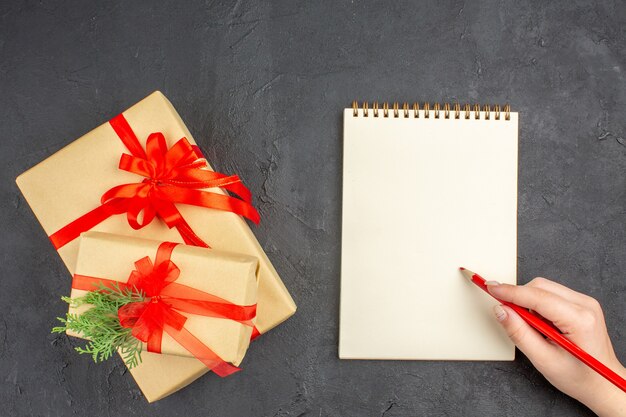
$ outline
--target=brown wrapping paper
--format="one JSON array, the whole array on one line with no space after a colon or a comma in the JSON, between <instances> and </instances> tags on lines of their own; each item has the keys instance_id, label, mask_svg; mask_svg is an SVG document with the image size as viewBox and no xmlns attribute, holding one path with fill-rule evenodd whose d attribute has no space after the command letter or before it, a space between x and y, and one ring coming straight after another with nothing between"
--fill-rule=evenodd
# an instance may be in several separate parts
<instances>
[{"instance_id":1,"label":"brown wrapping paper","mask_svg":"<svg viewBox=\"0 0 626 417\"><path fill-rule=\"evenodd\" d=\"M259 260L249 256L178 244L173 251L170 259L180 270L180 274L176 282L205 292L239 305L254 305L257 301L257 285L256 272ZM161 242L98 232L88 232L81 235L75 274L127 282L136 261L147 256L154 262L157 250ZM236 365L240 364L249 345L252 328L235 321L180 312L187 320L184 327L225 361ZM194 357L164 331L161 346L161 353L180 356ZM71 298L83 297L88 291L71 288ZM89 305L69 309L70 314L79 314L88 309ZM80 337L82 335L67 331L69 335ZM147 347L144 342L143 353L147 352Z\"/></svg>"},{"instance_id":2,"label":"brown wrapping paper","mask_svg":"<svg viewBox=\"0 0 626 417\"><path fill-rule=\"evenodd\" d=\"M67 146L18 177L16 182L48 236L67 224L96 207L102 194L113 186L140 181L142 177L117 169L121 153L129 153L110 125L105 123ZM214 249L245 254L259 258L257 327L261 334L268 331L295 313L296 306L283 283L245 221L236 214L186 205L176 205L196 233ZM130 370L148 401L154 401L170 394L188 384L206 372L204 365L195 359L144 353L143 364ZM164 95L157 91L123 113L143 146L149 133L163 132L169 147L182 137L186 137L191 143L195 142L176 111ZM165 241L183 242L176 229L168 229L166 225L157 219L141 230L133 230L128 224L125 215L117 215L109 218L91 230ZM78 238L58 250L70 273L74 272L78 250ZM163 374L169 375L166 383L155 377ZM219 189L211 191L224 192Z\"/></svg>"}]
</instances>

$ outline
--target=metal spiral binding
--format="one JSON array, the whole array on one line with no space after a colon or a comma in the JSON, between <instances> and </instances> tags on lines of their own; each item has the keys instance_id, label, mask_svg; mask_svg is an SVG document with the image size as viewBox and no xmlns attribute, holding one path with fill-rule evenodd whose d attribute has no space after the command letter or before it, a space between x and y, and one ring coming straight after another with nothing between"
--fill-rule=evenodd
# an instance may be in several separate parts
<instances>
[{"instance_id":1,"label":"metal spiral binding","mask_svg":"<svg viewBox=\"0 0 626 417\"><path fill-rule=\"evenodd\" d=\"M501 120L501 113L504 113L504 120L510 120L510 107L507 103L501 109L500 105L483 105L481 110L480 104L464 104L462 110L460 103L454 103L452 106L448 103L444 103L443 108L439 102L432 105L432 114L435 119L440 119L443 112L443 119L450 119L452 114L455 119L471 119L473 114L474 119L479 120L481 111L483 112L484 116L483 120L490 120L493 113L493 119L497 120ZM382 102L382 117L387 118L391 115L394 118L410 118L412 108L413 118L420 118L420 104L416 101L411 105L407 102L402 103L402 113L400 110L400 106L398 102L393 102L391 106L391 112L389 102ZM426 102L422 105L421 109L425 118L430 118L431 114L431 104ZM381 113L378 101L374 101L371 108L373 117L380 117ZM363 117L369 117L369 103L365 100L361 106L363 113ZM354 118L359 116L359 105L356 100L352 104Z\"/></svg>"}]
</instances>

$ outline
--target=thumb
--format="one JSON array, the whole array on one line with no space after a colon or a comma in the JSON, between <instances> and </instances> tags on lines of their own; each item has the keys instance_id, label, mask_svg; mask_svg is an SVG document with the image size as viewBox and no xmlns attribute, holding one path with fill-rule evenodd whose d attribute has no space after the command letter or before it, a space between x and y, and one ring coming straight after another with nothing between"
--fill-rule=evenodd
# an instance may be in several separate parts
<instances>
[{"instance_id":1,"label":"thumb","mask_svg":"<svg viewBox=\"0 0 626 417\"><path fill-rule=\"evenodd\" d=\"M513 343L530 359L534 366L541 371L556 359L558 352L555 346L549 343L544 337L521 318L514 310L507 306L503 305L496 305L494 308L494 314L499 323L500 323Z\"/></svg>"}]
</instances>

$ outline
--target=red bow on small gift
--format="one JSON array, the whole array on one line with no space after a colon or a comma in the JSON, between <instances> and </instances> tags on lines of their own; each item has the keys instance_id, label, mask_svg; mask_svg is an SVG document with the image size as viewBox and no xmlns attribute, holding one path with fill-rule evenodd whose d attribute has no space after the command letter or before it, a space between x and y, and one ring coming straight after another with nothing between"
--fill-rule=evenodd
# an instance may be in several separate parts
<instances>
[{"instance_id":1,"label":"red bow on small gift","mask_svg":"<svg viewBox=\"0 0 626 417\"><path fill-rule=\"evenodd\" d=\"M136 230L148 225L157 215L171 228L176 227L186 244L208 247L193 231L176 207L176 203L186 204L228 211L238 214L258 223L260 218L258 213L251 203L251 193L243 184L237 175L227 176L223 174L208 170L208 164L197 147L190 144L186 138L181 139L168 149L164 135L160 132L151 134L147 139L145 152L124 116L120 114L109 122L119 137L131 153L122 155L119 165L120 169L137 174L145 178L142 182L116 186L105 192L101 199L101 206L82 216L53 234L50 238L56 249L61 247L114 214L127 213L129 225ZM239 198L200 189L220 187L234 193Z\"/></svg>"},{"instance_id":2,"label":"red bow on small gift","mask_svg":"<svg viewBox=\"0 0 626 417\"><path fill-rule=\"evenodd\" d=\"M172 251L177 244L164 241L159 247L154 265L148 256L135 262L135 267L126 283L121 283L113 280L74 274L72 288L88 291L92 291L102 287L118 286L122 289L129 289L143 293L146 298L144 301L129 303L119 308L118 315L122 327L131 328L134 337L146 343L149 352L160 353L163 333L165 332L218 375L226 376L240 369L225 362L207 346L183 327L187 319L181 312L211 317L233 320L248 326L253 326L252 321L256 315L256 305L240 306L208 293L175 282L181 271L170 259Z\"/></svg>"}]
</instances>

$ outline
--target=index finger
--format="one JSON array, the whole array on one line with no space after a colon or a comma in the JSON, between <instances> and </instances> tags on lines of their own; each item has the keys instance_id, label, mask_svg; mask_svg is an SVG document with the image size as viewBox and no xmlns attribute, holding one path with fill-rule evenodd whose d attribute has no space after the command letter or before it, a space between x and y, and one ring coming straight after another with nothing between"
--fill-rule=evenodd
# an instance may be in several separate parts
<instances>
[{"instance_id":1,"label":"index finger","mask_svg":"<svg viewBox=\"0 0 626 417\"><path fill-rule=\"evenodd\" d=\"M557 282L541 277L536 277L526 284L524 285L546 290L560 296L566 300L568 300L583 307L587 306L590 303L591 297L576 291Z\"/></svg>"},{"instance_id":2,"label":"index finger","mask_svg":"<svg viewBox=\"0 0 626 417\"><path fill-rule=\"evenodd\" d=\"M488 290L492 295L501 300L506 301L534 310L553 323L563 331L563 327L578 313L578 309L576 305L562 297L556 294L541 288L526 286L518 286L506 284L498 284L496 285L488 285Z\"/></svg>"}]
</instances>

